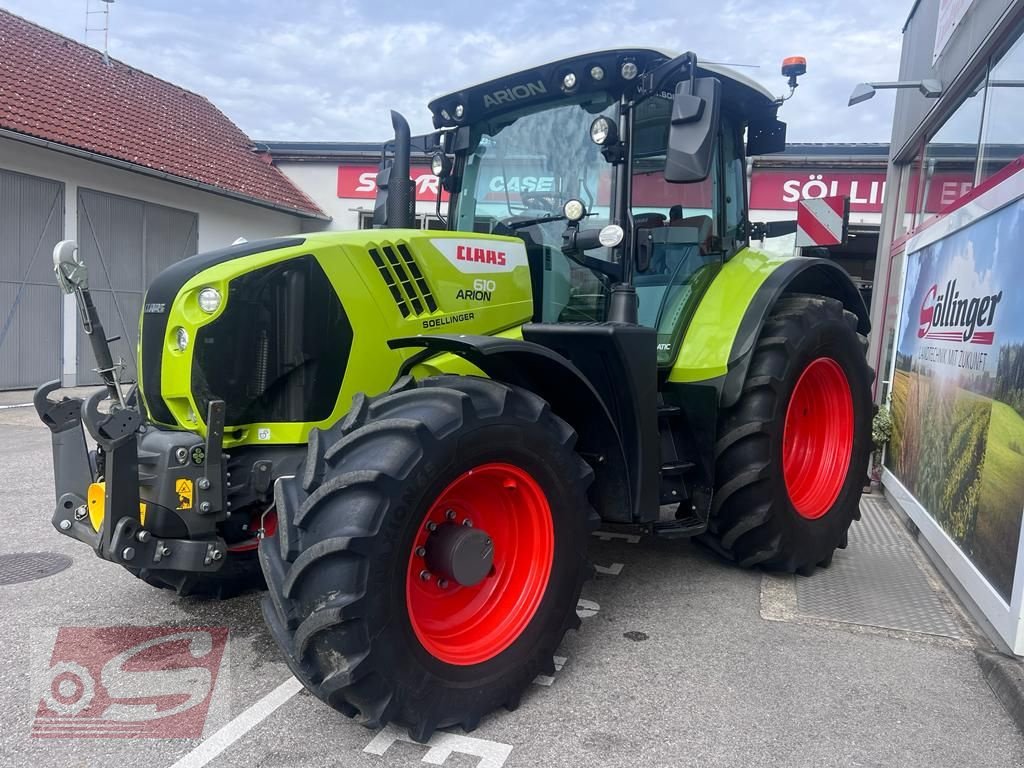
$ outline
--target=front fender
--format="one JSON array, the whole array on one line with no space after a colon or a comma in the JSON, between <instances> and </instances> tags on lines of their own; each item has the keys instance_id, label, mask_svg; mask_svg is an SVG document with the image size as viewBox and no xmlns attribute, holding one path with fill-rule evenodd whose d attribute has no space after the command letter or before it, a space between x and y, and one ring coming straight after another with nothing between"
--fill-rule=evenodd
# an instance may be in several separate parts
<instances>
[{"instance_id":1,"label":"front fender","mask_svg":"<svg viewBox=\"0 0 1024 768\"><path fill-rule=\"evenodd\" d=\"M496 336L440 334L397 338L388 341L391 349L423 347L423 356L415 355L407 360L401 373L416 373L416 367L428 356L447 353L471 365L489 378L526 389L545 399L554 411L578 432L577 450L589 460L595 471L595 480L591 495L594 505L602 519L618 522L632 522L633 504L630 476L621 437L607 405L586 376L567 359L548 348L534 342ZM476 372L464 365L446 365L435 357L424 368L429 372L463 373Z\"/></svg>"}]
</instances>

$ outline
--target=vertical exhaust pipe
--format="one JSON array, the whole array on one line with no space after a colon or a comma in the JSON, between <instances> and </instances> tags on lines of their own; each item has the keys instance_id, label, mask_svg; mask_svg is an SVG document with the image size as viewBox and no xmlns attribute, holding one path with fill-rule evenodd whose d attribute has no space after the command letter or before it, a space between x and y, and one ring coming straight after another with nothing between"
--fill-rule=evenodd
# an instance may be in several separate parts
<instances>
[{"instance_id":1,"label":"vertical exhaust pipe","mask_svg":"<svg viewBox=\"0 0 1024 768\"><path fill-rule=\"evenodd\" d=\"M410 176L410 154L411 134L407 120L398 112L391 110L391 118L394 131L394 144L393 157L389 160L383 158L377 177L377 186L378 190L374 208L374 226L378 228L413 228L415 221L413 186Z\"/></svg>"}]
</instances>

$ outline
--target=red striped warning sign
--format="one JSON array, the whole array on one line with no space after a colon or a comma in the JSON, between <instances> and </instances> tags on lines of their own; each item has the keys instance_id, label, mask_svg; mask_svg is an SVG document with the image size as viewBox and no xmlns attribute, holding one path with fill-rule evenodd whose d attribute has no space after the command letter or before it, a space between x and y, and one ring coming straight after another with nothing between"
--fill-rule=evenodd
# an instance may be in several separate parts
<instances>
[{"instance_id":1,"label":"red striped warning sign","mask_svg":"<svg viewBox=\"0 0 1024 768\"><path fill-rule=\"evenodd\" d=\"M797 210L797 220L796 247L840 245L846 241L849 212L849 197L836 196L799 200Z\"/></svg>"}]
</instances>

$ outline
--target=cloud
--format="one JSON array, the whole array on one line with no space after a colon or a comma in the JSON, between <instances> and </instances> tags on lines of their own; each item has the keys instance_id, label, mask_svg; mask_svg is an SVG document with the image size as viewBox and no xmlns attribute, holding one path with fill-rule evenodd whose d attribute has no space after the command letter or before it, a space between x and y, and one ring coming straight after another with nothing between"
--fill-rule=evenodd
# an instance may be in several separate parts
<instances>
[{"instance_id":1,"label":"cloud","mask_svg":"<svg viewBox=\"0 0 1024 768\"><path fill-rule=\"evenodd\" d=\"M895 79L898 71L904 3L854 5L836 0L792 2L772 8L753 0L709 0L681 5L677 0L596 0L586 3L557 0L522 0L514 4L489 4L459 0L445 4L315 0L229 2L225 0L119 0L111 6L110 54L130 64L205 95L256 139L301 140L378 140L390 134L389 108L405 112L416 132L430 130L427 102L440 94L534 64L584 51L633 44L695 51L706 60L752 66L740 69L781 94L786 86L777 69L784 55L807 55L810 68L795 97L783 110L792 141L888 141L890 132L893 96L884 93L856 108L845 107L850 90L859 81ZM4 0L7 9L76 39L83 39L84 0Z\"/></svg>"}]
</instances>

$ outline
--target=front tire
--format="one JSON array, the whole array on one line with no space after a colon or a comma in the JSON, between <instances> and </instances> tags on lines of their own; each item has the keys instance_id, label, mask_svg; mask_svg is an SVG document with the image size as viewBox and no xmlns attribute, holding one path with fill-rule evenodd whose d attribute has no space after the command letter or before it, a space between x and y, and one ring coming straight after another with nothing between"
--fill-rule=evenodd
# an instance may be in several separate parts
<instances>
[{"instance_id":1,"label":"front tire","mask_svg":"<svg viewBox=\"0 0 1024 768\"><path fill-rule=\"evenodd\" d=\"M540 398L524 390L475 377L442 376L415 383L408 379L377 398L355 397L350 413L334 429L312 433L307 459L295 478L282 478L277 484L278 534L261 541L259 553L268 584L263 613L293 672L314 694L334 708L375 728L391 721L407 725L412 738L425 742L436 728L458 724L472 730L483 715L501 706L513 708L535 675L553 672L553 655L567 629L579 626L575 607L589 567L586 560L587 528L596 518L586 496L593 471L574 451L576 433Z\"/></svg>"},{"instance_id":2,"label":"front tire","mask_svg":"<svg viewBox=\"0 0 1024 768\"><path fill-rule=\"evenodd\" d=\"M871 448L871 371L865 359L866 339L857 333L857 318L834 299L815 296L793 296L777 302L759 335L740 400L720 415L716 457L716 488L708 532L704 538L713 548L745 567L758 566L809 575L817 565L828 566L835 549L846 545L848 526L860 517L859 504Z\"/></svg>"}]
</instances>

